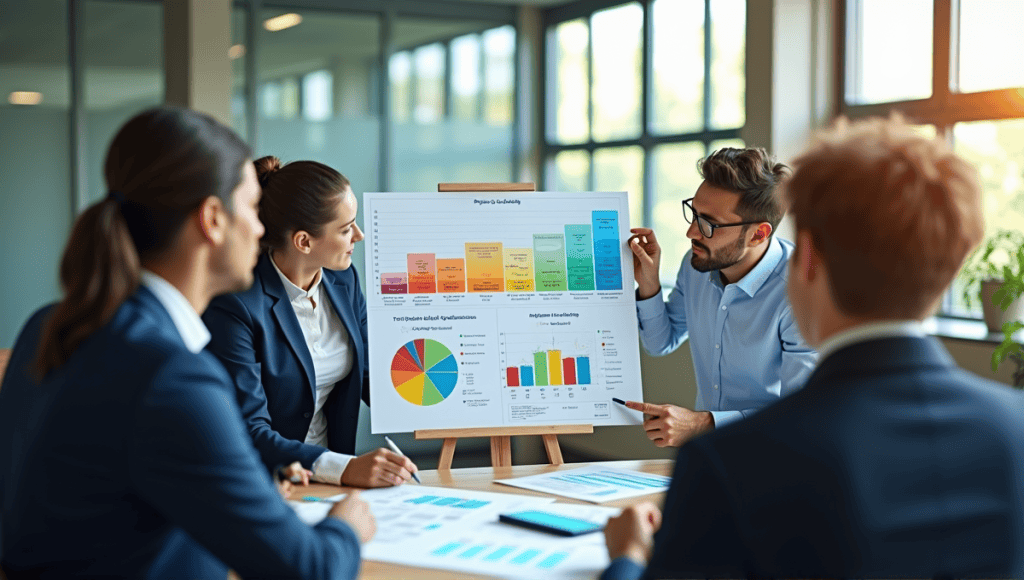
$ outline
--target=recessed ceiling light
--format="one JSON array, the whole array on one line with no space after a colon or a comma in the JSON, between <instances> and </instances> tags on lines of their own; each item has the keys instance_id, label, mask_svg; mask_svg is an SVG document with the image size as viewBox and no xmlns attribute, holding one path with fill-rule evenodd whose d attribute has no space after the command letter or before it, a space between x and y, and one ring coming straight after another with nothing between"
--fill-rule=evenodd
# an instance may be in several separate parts
<instances>
[{"instance_id":1,"label":"recessed ceiling light","mask_svg":"<svg viewBox=\"0 0 1024 580\"><path fill-rule=\"evenodd\" d=\"M297 25L302 22L302 17L296 13L288 13L264 20L264 28L269 31L273 32L283 30Z\"/></svg>"},{"instance_id":2,"label":"recessed ceiling light","mask_svg":"<svg viewBox=\"0 0 1024 580\"><path fill-rule=\"evenodd\" d=\"M244 45L240 44L235 45L231 46L228 52L229 58L233 60L241 57L245 55L246 51Z\"/></svg>"},{"instance_id":3,"label":"recessed ceiling light","mask_svg":"<svg viewBox=\"0 0 1024 580\"><path fill-rule=\"evenodd\" d=\"M8 100L10 104L17 105L38 105L42 100L42 94L38 92L22 91L15 91L10 93Z\"/></svg>"}]
</instances>

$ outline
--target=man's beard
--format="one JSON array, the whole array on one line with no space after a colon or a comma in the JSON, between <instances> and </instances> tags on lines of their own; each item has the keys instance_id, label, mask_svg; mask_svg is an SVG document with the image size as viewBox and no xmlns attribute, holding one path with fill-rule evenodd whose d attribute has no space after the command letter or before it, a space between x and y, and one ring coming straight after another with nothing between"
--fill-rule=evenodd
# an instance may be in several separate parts
<instances>
[{"instance_id":1,"label":"man's beard","mask_svg":"<svg viewBox=\"0 0 1024 580\"><path fill-rule=\"evenodd\" d=\"M742 258L743 252L745 245L745 235L741 235L737 240L735 244L722 248L713 253L708 247L697 242L692 242L692 245L701 248L707 256L699 258L695 255L691 254L691 264L693 268L699 272L705 273L711 271L722 270L738 263Z\"/></svg>"}]
</instances>

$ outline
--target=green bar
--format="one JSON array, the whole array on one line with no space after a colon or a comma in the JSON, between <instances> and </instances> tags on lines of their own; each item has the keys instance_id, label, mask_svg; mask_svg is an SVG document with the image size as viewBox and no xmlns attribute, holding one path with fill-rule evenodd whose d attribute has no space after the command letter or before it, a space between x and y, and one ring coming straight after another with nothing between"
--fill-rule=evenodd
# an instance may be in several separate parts
<instances>
[{"instance_id":1,"label":"green bar","mask_svg":"<svg viewBox=\"0 0 1024 580\"><path fill-rule=\"evenodd\" d=\"M595 290L595 284L592 230L591 224L584 225L565 225L565 231L568 279L568 289L578 291Z\"/></svg>"},{"instance_id":2,"label":"green bar","mask_svg":"<svg viewBox=\"0 0 1024 580\"><path fill-rule=\"evenodd\" d=\"M548 386L547 352L539 352L534 353L535 379L535 384L538 386Z\"/></svg>"},{"instance_id":3,"label":"green bar","mask_svg":"<svg viewBox=\"0 0 1024 580\"><path fill-rule=\"evenodd\" d=\"M547 291L567 291L565 247L565 238L563 234L533 234L536 284L536 291L540 292Z\"/></svg>"}]
</instances>

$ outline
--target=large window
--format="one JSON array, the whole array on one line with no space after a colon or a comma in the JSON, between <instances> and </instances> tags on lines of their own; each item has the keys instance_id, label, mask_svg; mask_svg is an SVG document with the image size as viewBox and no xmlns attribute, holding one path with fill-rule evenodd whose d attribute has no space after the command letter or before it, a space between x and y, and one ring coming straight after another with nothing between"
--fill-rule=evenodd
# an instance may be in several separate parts
<instances>
[{"instance_id":1,"label":"large window","mask_svg":"<svg viewBox=\"0 0 1024 580\"><path fill-rule=\"evenodd\" d=\"M738 136L745 121L745 0L651 0L627 3L582 13L576 4L548 11L546 26L545 189L563 191L627 191L629 195L631 224L653 226L663 247L661 274L663 283L672 284L688 245L679 201L692 196L700 182L696 162L716 148L743 145Z\"/></svg>"},{"instance_id":2,"label":"large window","mask_svg":"<svg viewBox=\"0 0 1024 580\"><path fill-rule=\"evenodd\" d=\"M399 18L396 27L396 44L402 48L390 57L391 114L394 123L393 156L395 165L403 169L394 175L391 189L398 191L435 191L439 182L499 182L512 180L512 143L515 31L512 26L481 22Z\"/></svg>"},{"instance_id":3,"label":"large window","mask_svg":"<svg viewBox=\"0 0 1024 580\"><path fill-rule=\"evenodd\" d=\"M983 207L987 234L1006 228L1024 232L1024 68L1014 63L1011 55L1024 53L1024 38L1017 29L1024 20L1024 2L1013 0L847 0L842 7L845 34L842 39L844 74L838 75L842 100L839 112L853 118L899 111L928 134L951 141L956 151L978 167L984 193ZM970 308L962 301L959 282L955 283L942 305L946 315L980 318L980 304Z\"/></svg>"}]
</instances>

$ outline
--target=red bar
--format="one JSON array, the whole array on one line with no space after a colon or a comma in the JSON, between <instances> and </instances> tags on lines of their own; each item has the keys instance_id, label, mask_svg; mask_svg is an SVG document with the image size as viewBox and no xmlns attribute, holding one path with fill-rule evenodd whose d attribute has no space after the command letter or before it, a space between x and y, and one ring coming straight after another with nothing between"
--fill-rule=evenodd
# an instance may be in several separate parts
<instances>
[{"instance_id":1,"label":"red bar","mask_svg":"<svg viewBox=\"0 0 1024 580\"><path fill-rule=\"evenodd\" d=\"M563 369L563 384L568 385L576 385L576 375L575 358L570 357L562 359Z\"/></svg>"},{"instance_id":2,"label":"red bar","mask_svg":"<svg viewBox=\"0 0 1024 580\"><path fill-rule=\"evenodd\" d=\"M518 367L507 367L507 386L512 387L516 387L520 386L520 382L519 371Z\"/></svg>"}]
</instances>

